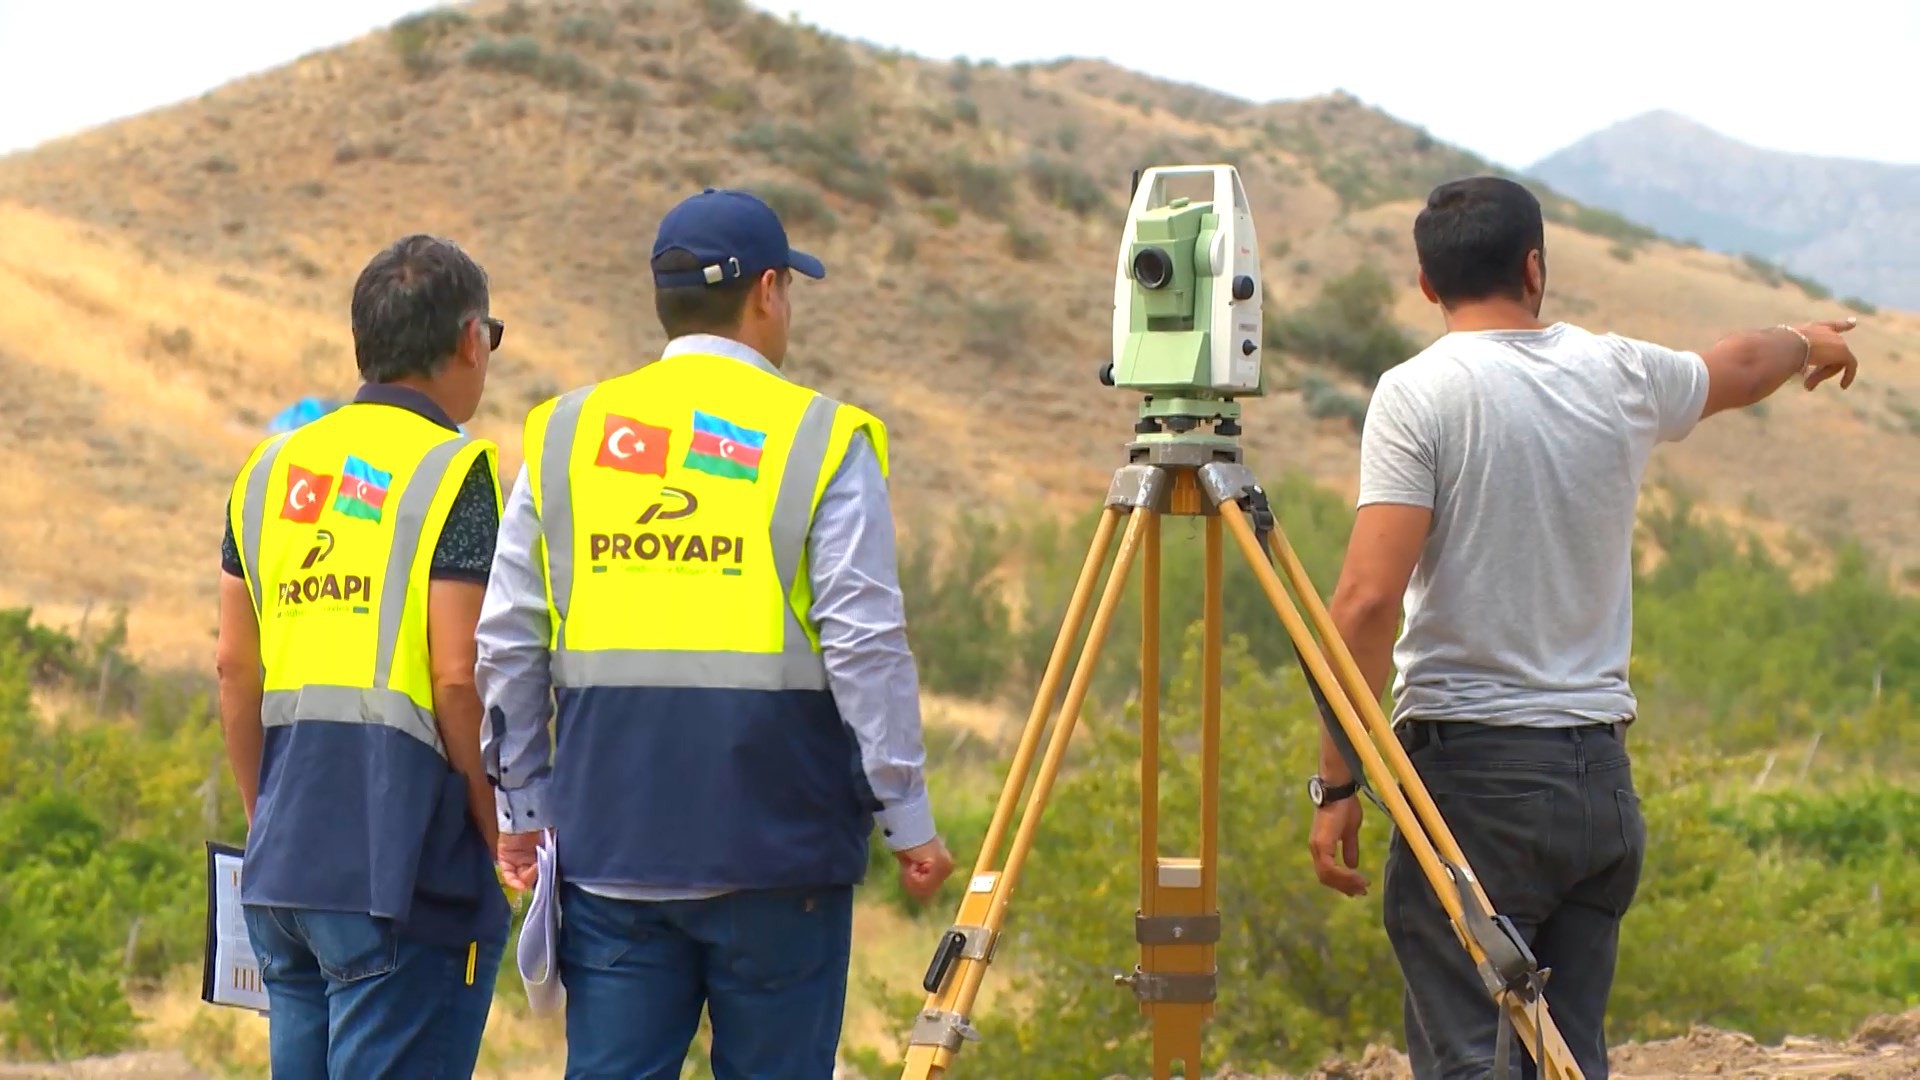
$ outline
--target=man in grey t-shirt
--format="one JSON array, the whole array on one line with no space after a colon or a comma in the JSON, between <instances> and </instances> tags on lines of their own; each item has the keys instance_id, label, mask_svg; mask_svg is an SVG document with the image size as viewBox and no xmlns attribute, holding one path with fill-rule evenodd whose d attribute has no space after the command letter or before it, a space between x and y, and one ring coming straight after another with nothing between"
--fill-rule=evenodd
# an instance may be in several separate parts
<instances>
[{"instance_id":1,"label":"man in grey t-shirt","mask_svg":"<svg viewBox=\"0 0 1920 1080\"><path fill-rule=\"evenodd\" d=\"M1481 176L1435 188L1413 227L1423 292L1442 309L1448 333L1379 380L1363 427L1358 514L1330 609L1334 622L1376 695L1395 668L1393 718L1401 740L1498 913L1511 918L1551 977L1546 999L1586 1078L1607 1076L1604 1016L1613 976L1620 921L1637 891L1646 837L1623 735L1637 708L1628 677L1631 630L1632 539L1639 486L1655 444L1683 439L1704 416L1757 403L1798 374L1808 390L1836 375L1850 387L1857 364L1841 335L1853 319L1735 334L1695 352L1538 320L1546 284L1541 206L1520 184ZM1395 834L1384 871L1383 920L1406 981L1404 1025L1417 1080L1484 1077L1494 1060L1498 1013L1405 841ZM1310 848L1320 881L1351 896L1367 891L1356 853L1362 809L1347 765L1324 731Z\"/></svg>"}]
</instances>

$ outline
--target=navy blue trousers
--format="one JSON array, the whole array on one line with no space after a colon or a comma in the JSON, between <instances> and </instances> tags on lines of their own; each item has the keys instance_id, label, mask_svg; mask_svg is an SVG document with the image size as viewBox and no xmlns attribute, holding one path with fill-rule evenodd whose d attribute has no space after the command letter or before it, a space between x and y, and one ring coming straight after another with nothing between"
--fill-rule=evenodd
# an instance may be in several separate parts
<instances>
[{"instance_id":1,"label":"navy blue trousers","mask_svg":"<svg viewBox=\"0 0 1920 1080\"><path fill-rule=\"evenodd\" d=\"M247 905L242 910L268 995L270 1072L274 1080L344 1080L348 1078L402 1077L429 1080L472 1077L494 995L496 974L504 955L505 935L479 941L470 950L428 944L401 936L391 921L362 914Z\"/></svg>"},{"instance_id":2,"label":"navy blue trousers","mask_svg":"<svg viewBox=\"0 0 1920 1080\"><path fill-rule=\"evenodd\" d=\"M559 971L566 990L567 1079L678 1080L705 1005L712 1028L711 1068L716 1080L829 1080L833 1076L844 1011L851 943L853 887L841 886L740 891L709 899L653 902L611 899L563 882L560 895Z\"/></svg>"}]
</instances>

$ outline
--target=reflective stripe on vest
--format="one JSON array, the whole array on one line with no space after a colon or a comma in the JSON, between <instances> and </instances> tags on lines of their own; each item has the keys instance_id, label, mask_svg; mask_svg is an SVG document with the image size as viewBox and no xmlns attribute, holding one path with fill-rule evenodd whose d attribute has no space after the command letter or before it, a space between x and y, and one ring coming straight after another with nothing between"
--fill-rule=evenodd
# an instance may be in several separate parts
<instances>
[{"instance_id":1,"label":"reflective stripe on vest","mask_svg":"<svg viewBox=\"0 0 1920 1080\"><path fill-rule=\"evenodd\" d=\"M423 742L444 758L445 750L435 717L405 693L388 687L408 599L406 584L424 533L427 516L455 457L473 440L462 436L432 446L412 474L397 505L395 524L376 624L377 642L371 688L313 685L294 690L268 690L263 696L263 725L270 728L302 720L371 724L393 728ZM260 572L262 532L272 467L287 438L283 435L265 448L248 478L242 512L241 554L247 565L257 615L263 611L263 585Z\"/></svg>"},{"instance_id":2,"label":"reflective stripe on vest","mask_svg":"<svg viewBox=\"0 0 1920 1080\"><path fill-rule=\"evenodd\" d=\"M836 402L818 394L809 401L795 432L770 521L770 537L785 613L781 652L768 654L727 651L650 650L570 650L566 644L566 622L574 580L572 484L569 463L583 404L594 387L584 387L558 398L546 428L540 462L541 517L558 631L557 644L551 658L551 675L555 686L696 687L762 690L826 690L827 672L790 602L811 519L813 494L831 443Z\"/></svg>"}]
</instances>

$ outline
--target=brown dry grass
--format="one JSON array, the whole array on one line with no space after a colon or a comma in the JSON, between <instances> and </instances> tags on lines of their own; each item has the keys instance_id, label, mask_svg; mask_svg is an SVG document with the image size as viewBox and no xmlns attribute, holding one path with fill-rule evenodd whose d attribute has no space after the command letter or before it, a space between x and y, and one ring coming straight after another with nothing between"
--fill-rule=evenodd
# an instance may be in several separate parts
<instances>
[{"instance_id":1,"label":"brown dry grass","mask_svg":"<svg viewBox=\"0 0 1920 1080\"><path fill-rule=\"evenodd\" d=\"M455 236L489 267L509 337L476 430L501 441L508 469L518 467L517 424L527 406L567 386L641 363L659 347L643 264L657 214L702 183L770 185L786 191L795 241L827 259L830 279L801 285L792 373L881 412L893 428L903 532L919 535L959 504L994 513L1078 513L1097 503L1129 433L1132 402L1095 384L1091 371L1105 349L1112 259L1128 171L1150 159L1233 160L1256 207L1269 296L1279 309L1309 300L1321 281L1370 259L1402 283L1396 316L1424 343L1440 326L1413 286L1408 232L1419 191L1473 163L1345 97L1255 107L1091 62L1011 69L932 63L843 43L711 2L481 4L407 53L393 35L374 35L177 105L0 161L0 405L10 417L0 443L16 463L0 496L0 602L29 602L71 620L87 601L129 605L133 647L145 656L204 666L212 627L212 562L227 483L267 416L302 393L349 393L354 383L345 299L356 269L383 243L417 228ZM1920 432L1920 318L1888 312L1857 332L1866 373L1849 394L1783 395L1762 414L1724 418L1656 456L1655 474L1686 483L1710 504L1797 530L1852 529L1900 566L1920 558L1920 471L1906 466ZM1733 259L1659 243L1617 259L1614 240L1553 227L1551 315L1688 346L1730 329L1839 311L1755 280ZM1248 456L1262 470L1299 469L1351 494L1357 444L1342 422L1310 420L1295 392L1250 404ZM1090 205L1085 216L1044 206L1030 160L1041 159ZM472 61L520 34L545 58L525 75ZM1033 248L1015 257L1016 226Z\"/></svg>"}]
</instances>

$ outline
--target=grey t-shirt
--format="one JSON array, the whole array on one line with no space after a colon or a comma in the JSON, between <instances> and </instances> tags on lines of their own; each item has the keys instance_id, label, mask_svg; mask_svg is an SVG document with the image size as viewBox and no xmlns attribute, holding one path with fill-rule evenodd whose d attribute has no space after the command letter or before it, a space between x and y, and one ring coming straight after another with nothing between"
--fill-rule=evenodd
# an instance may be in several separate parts
<instances>
[{"instance_id":1,"label":"grey t-shirt","mask_svg":"<svg viewBox=\"0 0 1920 1080\"><path fill-rule=\"evenodd\" d=\"M1400 503L1432 508L1432 526L1404 599L1405 626L1395 649L1394 720L1467 720L1499 725L1557 726L1631 719L1637 706L1627 676L1631 639L1632 543L1639 486L1655 443L1685 438L1702 414L1709 377L1700 355L1558 323L1541 330L1450 333L1382 377L1368 407L1362 439L1359 504Z\"/></svg>"}]
</instances>

